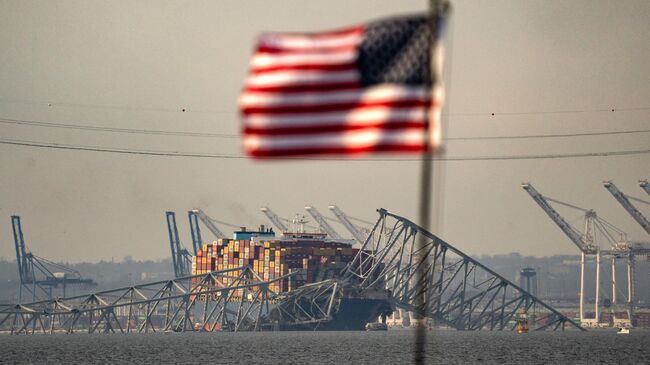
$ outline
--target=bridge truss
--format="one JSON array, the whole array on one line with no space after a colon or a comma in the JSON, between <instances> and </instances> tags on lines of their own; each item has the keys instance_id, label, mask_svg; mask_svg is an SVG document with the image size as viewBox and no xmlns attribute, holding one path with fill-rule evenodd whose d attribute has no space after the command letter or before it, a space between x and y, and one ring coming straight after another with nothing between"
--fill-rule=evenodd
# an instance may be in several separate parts
<instances>
[{"instance_id":1,"label":"bridge truss","mask_svg":"<svg viewBox=\"0 0 650 365\"><path fill-rule=\"evenodd\" d=\"M359 252L335 279L306 285L289 293L274 293L268 286L297 272L265 282L249 266L116 289L85 295L13 305L0 305L0 331L14 334L57 333L134 333L169 331L251 331L286 328L319 329L327 326L328 321L343 314L340 307L343 300L358 299L389 308L378 311L385 314L396 307L416 314L421 310L437 324L461 330L513 330L524 313L530 320L530 330L574 328L584 330L580 325L560 313L533 295L407 219L379 209L379 218ZM422 235L426 240L424 247L416 243ZM419 280L418 271L427 273ZM425 297L424 301L418 302L417 297Z\"/></svg>"},{"instance_id":2,"label":"bridge truss","mask_svg":"<svg viewBox=\"0 0 650 365\"><path fill-rule=\"evenodd\" d=\"M27 334L42 333L46 334L83 332L94 333L138 333L168 331L247 331L259 329L265 315L269 310L269 303L276 295L267 286L276 280L265 282L248 266L200 275L190 276L66 298L60 298L24 304L0 306L0 330L14 334Z\"/></svg>"},{"instance_id":3,"label":"bridge truss","mask_svg":"<svg viewBox=\"0 0 650 365\"><path fill-rule=\"evenodd\" d=\"M406 219L379 208L379 218L362 248L345 270L343 276L346 280L357 282L360 290L383 289L390 291L396 307L416 313L421 309L438 324L445 325L461 330L511 330L516 328L516 321L522 313L535 314L530 324L531 330L563 329L567 326L583 330L579 325L533 295L421 227ZM417 243L420 234L425 236L426 244L421 248ZM419 294L425 298L421 306L416 305ZM418 281L417 270L427 273Z\"/></svg>"}]
</instances>

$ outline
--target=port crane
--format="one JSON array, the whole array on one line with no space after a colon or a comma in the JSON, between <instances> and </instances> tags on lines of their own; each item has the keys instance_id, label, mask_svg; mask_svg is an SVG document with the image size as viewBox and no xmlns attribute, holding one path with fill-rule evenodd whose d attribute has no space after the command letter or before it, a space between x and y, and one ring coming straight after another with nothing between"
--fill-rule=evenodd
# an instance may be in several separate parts
<instances>
[{"instance_id":1,"label":"port crane","mask_svg":"<svg viewBox=\"0 0 650 365\"><path fill-rule=\"evenodd\" d=\"M191 210L192 211L188 211L188 217L190 228L192 242L192 246L194 255L195 257L201 246L203 241L201 235L200 226L198 220L199 220L198 215L195 211Z\"/></svg>"},{"instance_id":2,"label":"port crane","mask_svg":"<svg viewBox=\"0 0 650 365\"><path fill-rule=\"evenodd\" d=\"M601 255L612 256L612 303L616 304L616 260L622 258L627 259L628 303L628 313L631 320L634 309L634 290L635 254L644 254L648 250L640 247L634 248L629 242L625 233L597 215L593 209L586 209L541 195L529 182L521 185L547 214L562 230L581 251L580 317L582 323L598 325L599 313L600 283L600 271ZM585 261L587 255L596 255L596 295L595 310L596 318L592 320L584 320L584 287ZM576 228L572 226L548 203L550 201L581 211L585 213L584 233L580 233ZM607 240L610 245L610 250L602 250L597 243L597 235L601 236Z\"/></svg>"},{"instance_id":3,"label":"port crane","mask_svg":"<svg viewBox=\"0 0 650 365\"><path fill-rule=\"evenodd\" d=\"M592 218L596 217L596 213L592 210L587 211L581 208L562 202L543 196L529 183L523 183L522 187L555 223L570 239L578 248L582 252L585 254L595 254L598 252L598 248L593 241L593 237L588 235L583 235L574 227L565 220L549 203L550 201L584 211L586 212L585 217Z\"/></svg>"},{"instance_id":4,"label":"port crane","mask_svg":"<svg viewBox=\"0 0 650 365\"><path fill-rule=\"evenodd\" d=\"M171 211L167 211L166 216L170 245L172 261L174 272L176 278L187 276L191 274L191 258L192 256L180 241L175 218L175 213Z\"/></svg>"},{"instance_id":5,"label":"port crane","mask_svg":"<svg viewBox=\"0 0 650 365\"><path fill-rule=\"evenodd\" d=\"M649 184L648 180L640 180L639 182L639 186L649 195L650 195L650 182Z\"/></svg>"},{"instance_id":6,"label":"port crane","mask_svg":"<svg viewBox=\"0 0 650 365\"><path fill-rule=\"evenodd\" d=\"M650 221L631 203L629 199L641 200L626 195L620 191L612 181L603 181L604 186L614 197L633 218L637 221L648 234L650 234Z\"/></svg>"},{"instance_id":7,"label":"port crane","mask_svg":"<svg viewBox=\"0 0 650 365\"><path fill-rule=\"evenodd\" d=\"M330 238L339 240L343 239L333 228L326 220L324 216L314 207L310 205L306 205L304 208L316 221L319 225L320 229L321 229L330 236Z\"/></svg>"},{"instance_id":8,"label":"port crane","mask_svg":"<svg viewBox=\"0 0 650 365\"><path fill-rule=\"evenodd\" d=\"M368 232L361 228L353 224L350 219L340 208L335 205L329 205L328 207L337 218L345 227L352 235L359 244L363 244L368 236Z\"/></svg>"},{"instance_id":9,"label":"port crane","mask_svg":"<svg viewBox=\"0 0 650 365\"><path fill-rule=\"evenodd\" d=\"M227 238L228 236L221 231L216 225L215 223L222 223L210 217L202 210L198 208L196 208L191 211L198 216L198 217L214 235L218 238Z\"/></svg>"},{"instance_id":10,"label":"port crane","mask_svg":"<svg viewBox=\"0 0 650 365\"><path fill-rule=\"evenodd\" d=\"M62 287L62 296L66 297L66 290L68 285L80 286L85 288L97 285L92 279L83 278L78 271L35 255L27 249L24 239L20 216L11 215L13 235L15 246L18 270L20 283L19 288L19 302L22 302L23 290L26 290L31 296L32 301L52 299L52 289Z\"/></svg>"},{"instance_id":11,"label":"port crane","mask_svg":"<svg viewBox=\"0 0 650 365\"><path fill-rule=\"evenodd\" d=\"M288 231L288 227L284 224L281 218L276 214L267 206L262 206L260 209L267 217L271 222L272 224L276 226L280 232L286 232Z\"/></svg>"}]
</instances>

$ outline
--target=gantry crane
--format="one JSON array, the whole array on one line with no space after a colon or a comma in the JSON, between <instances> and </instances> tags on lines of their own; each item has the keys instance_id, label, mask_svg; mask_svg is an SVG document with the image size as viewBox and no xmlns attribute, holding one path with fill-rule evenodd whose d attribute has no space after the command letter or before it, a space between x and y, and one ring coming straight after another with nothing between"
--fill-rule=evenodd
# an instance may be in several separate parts
<instances>
[{"instance_id":1,"label":"gantry crane","mask_svg":"<svg viewBox=\"0 0 650 365\"><path fill-rule=\"evenodd\" d=\"M52 299L52 289L61 287L63 296L66 297L66 290L68 285L80 286L85 288L97 285L93 280L82 278L79 272L75 270L35 255L28 250L25 243L20 217L11 215L13 235L15 246L18 270L20 283L19 288L19 302L22 302L22 293L24 288L31 295L31 301Z\"/></svg>"},{"instance_id":2,"label":"gantry crane","mask_svg":"<svg viewBox=\"0 0 650 365\"><path fill-rule=\"evenodd\" d=\"M363 244L366 240L369 234L363 232L363 230L352 223L347 215L339 208L335 205L329 205L328 209L329 208L337 218L345 227L352 235L359 244Z\"/></svg>"},{"instance_id":3,"label":"gantry crane","mask_svg":"<svg viewBox=\"0 0 650 365\"><path fill-rule=\"evenodd\" d=\"M310 205L306 205L304 208L316 221L319 225L320 229L321 229L330 236L330 238L339 240L343 238L333 229L333 228L320 213L316 208Z\"/></svg>"},{"instance_id":4,"label":"gantry crane","mask_svg":"<svg viewBox=\"0 0 650 365\"><path fill-rule=\"evenodd\" d=\"M198 216L198 217L215 236L217 238L227 238L228 236L221 231L216 225L218 221L210 217L204 212L200 208L196 208L191 211Z\"/></svg>"},{"instance_id":5,"label":"gantry crane","mask_svg":"<svg viewBox=\"0 0 650 365\"><path fill-rule=\"evenodd\" d=\"M636 209L629 200L630 197L627 196L618 189L612 181L603 181L604 186L614 197L623 207L644 229L650 235L650 223L641 212Z\"/></svg>"},{"instance_id":6,"label":"gantry crane","mask_svg":"<svg viewBox=\"0 0 650 365\"><path fill-rule=\"evenodd\" d=\"M649 184L648 180L640 180L639 182L639 186L649 195L650 195L650 182Z\"/></svg>"},{"instance_id":7,"label":"gantry crane","mask_svg":"<svg viewBox=\"0 0 650 365\"><path fill-rule=\"evenodd\" d=\"M188 217L190 228L192 243L193 251L195 257L201 248L202 242L200 227L198 220L198 215L195 211L191 210L192 211L188 211Z\"/></svg>"},{"instance_id":8,"label":"gantry crane","mask_svg":"<svg viewBox=\"0 0 650 365\"><path fill-rule=\"evenodd\" d=\"M167 211L166 216L170 245L172 261L174 272L176 278L187 276L191 275L191 258L192 256L185 247L181 244L177 228L175 217L175 213L171 211Z\"/></svg>"},{"instance_id":9,"label":"gantry crane","mask_svg":"<svg viewBox=\"0 0 650 365\"><path fill-rule=\"evenodd\" d=\"M260 209L267 217L271 222L281 233L286 232L288 232L288 227L283 223L281 218L276 214L267 206L262 206Z\"/></svg>"},{"instance_id":10,"label":"gantry crane","mask_svg":"<svg viewBox=\"0 0 650 365\"><path fill-rule=\"evenodd\" d=\"M577 209L585 211L587 217L592 218L596 216L593 210L586 211L581 208L565 203L542 196L530 183L523 183L522 188L528 192L533 199L556 224L584 254L596 254L599 250L593 241L593 237L587 235L583 235L563 218L547 201L551 201Z\"/></svg>"},{"instance_id":11,"label":"gantry crane","mask_svg":"<svg viewBox=\"0 0 650 365\"><path fill-rule=\"evenodd\" d=\"M582 323L598 325L599 321L600 277L601 252L612 256L612 302L616 304L616 283L615 278L616 258L628 257L628 291L629 317L632 318L632 310L634 294L633 289L633 277L634 267L632 255L625 233L598 216L594 210L582 208L541 195L530 183L523 183L522 186L536 202L581 251L580 301L580 319ZM584 313L584 301L585 261L587 255L596 255L596 285L595 320L585 320ZM585 232L581 233L564 219L549 203L550 201L585 212ZM596 233L603 235L610 243L612 250L602 252L596 241ZM618 234L620 238L616 238L613 234ZM616 232L611 234L610 230Z\"/></svg>"},{"instance_id":12,"label":"gantry crane","mask_svg":"<svg viewBox=\"0 0 650 365\"><path fill-rule=\"evenodd\" d=\"M581 261L581 320L584 319L582 293L584 293L584 269L585 255L596 255L596 322L598 318L598 307L600 276L600 260L601 254L612 257L612 302L616 304L616 259L627 259L627 300L629 321L633 317L635 301L635 256L646 256L650 255L650 249L643 243L631 243L624 232L597 215L595 211L582 208L543 196L536 191L528 182L521 185L554 221L571 239L582 250ZM564 220L547 202L552 201L585 212L585 233L582 234ZM596 233L601 234L609 243L611 248L607 250L600 249L596 241Z\"/></svg>"}]
</instances>

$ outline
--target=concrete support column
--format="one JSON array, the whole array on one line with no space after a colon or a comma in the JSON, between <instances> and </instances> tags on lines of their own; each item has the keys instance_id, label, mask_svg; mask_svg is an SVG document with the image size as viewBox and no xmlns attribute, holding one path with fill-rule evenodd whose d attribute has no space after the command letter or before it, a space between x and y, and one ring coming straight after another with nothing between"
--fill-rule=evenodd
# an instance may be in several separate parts
<instances>
[{"instance_id":1,"label":"concrete support column","mask_svg":"<svg viewBox=\"0 0 650 365\"><path fill-rule=\"evenodd\" d=\"M617 296L616 289L616 257L612 257L611 269L612 281L612 304L616 304L616 294Z\"/></svg>"},{"instance_id":2,"label":"concrete support column","mask_svg":"<svg viewBox=\"0 0 650 365\"><path fill-rule=\"evenodd\" d=\"M585 263L585 254L583 251L581 254L581 261L580 282L580 293L579 291L580 300L579 304L580 318L581 324L584 320L584 285Z\"/></svg>"},{"instance_id":3,"label":"concrete support column","mask_svg":"<svg viewBox=\"0 0 650 365\"><path fill-rule=\"evenodd\" d=\"M599 251L597 252L596 261L596 286L595 307L595 321L598 323L600 319L599 314L600 289L600 276L601 256Z\"/></svg>"}]
</instances>

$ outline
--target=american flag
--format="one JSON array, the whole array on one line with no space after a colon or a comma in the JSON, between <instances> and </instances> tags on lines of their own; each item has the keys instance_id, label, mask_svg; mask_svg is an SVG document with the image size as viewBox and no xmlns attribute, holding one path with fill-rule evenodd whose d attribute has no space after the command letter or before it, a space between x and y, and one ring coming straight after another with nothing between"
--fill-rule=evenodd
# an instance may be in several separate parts
<instances>
[{"instance_id":1,"label":"american flag","mask_svg":"<svg viewBox=\"0 0 650 365\"><path fill-rule=\"evenodd\" d=\"M432 83L431 56L435 56L438 69L441 63L441 46L432 37L431 19L424 14L376 21L365 25L341 30L317 33L265 33L260 36L250 63L250 71L239 101L243 125L244 147L248 156L262 158L318 154L354 154L391 151L398 152L420 152L440 145L440 114L443 96L441 83Z\"/></svg>"}]
</instances>

